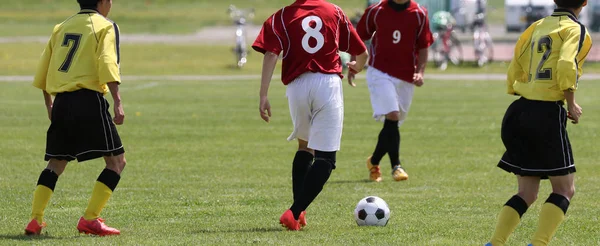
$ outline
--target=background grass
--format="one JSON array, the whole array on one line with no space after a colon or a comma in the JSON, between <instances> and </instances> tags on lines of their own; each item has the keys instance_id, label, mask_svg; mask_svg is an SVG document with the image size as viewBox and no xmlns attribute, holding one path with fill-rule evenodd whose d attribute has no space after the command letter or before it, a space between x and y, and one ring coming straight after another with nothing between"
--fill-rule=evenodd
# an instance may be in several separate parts
<instances>
[{"instance_id":1,"label":"background grass","mask_svg":"<svg viewBox=\"0 0 600 246\"><path fill-rule=\"evenodd\" d=\"M206 26L219 25L231 25L231 21L227 12L229 5L233 4L240 8L254 8L256 12L254 23L261 24L270 15L282 7L288 5L293 1L286 0L232 0L226 1L204 0L127 0L123 1L115 1L109 17L119 24L123 33L192 33ZM51 33L52 27L78 11L79 7L75 0L13 0L2 3L0 10L0 36L47 35ZM346 11L348 15L353 14L356 9L363 9L366 2L362 0L331 0Z\"/></svg>"},{"instance_id":2,"label":"background grass","mask_svg":"<svg viewBox=\"0 0 600 246\"><path fill-rule=\"evenodd\" d=\"M402 128L402 159L410 177L409 182L391 182L387 161L383 164L384 183L368 183L364 160L371 152L381 125L372 121L367 89L363 80L357 88L345 87L346 113L342 149L338 155L337 167L323 192L308 210L308 225L303 232L285 232L277 224L278 217L291 203L291 163L296 145L285 141L291 128L283 86L274 81L270 96L274 114L271 124L263 123L256 112L258 81L148 81L123 83L122 92L127 117L125 125L119 127L127 152L128 164L120 184L103 213L108 224L122 230L123 236L101 238L78 235L75 226L85 207L95 179L103 167L101 160L71 164L61 178L46 213L48 227L44 236L32 239L20 236L29 217L31 197L38 176L45 164L42 159L47 122L40 92L26 83L0 83L0 171L0 192L4 195L0 202L0 245L86 245L95 244L118 245L227 245L252 244L299 245L481 245L487 241L494 228L496 216L501 206L515 191L515 178L494 166L504 150L499 135L501 118L507 106L514 98L504 94L503 82L432 81L417 90L409 118ZM580 125L569 127L577 163L577 192L566 219L551 245L598 245L600 241L598 221L600 184L596 146L600 125L599 84L586 82L578 95L578 102L583 106L585 114ZM363 196L376 195L386 200L391 207L392 217L386 228L367 228L355 226L352 213L355 205ZM536 226L540 204L550 191L548 182L544 182L538 202L528 212L510 241L509 245L525 245Z\"/></svg>"}]
</instances>

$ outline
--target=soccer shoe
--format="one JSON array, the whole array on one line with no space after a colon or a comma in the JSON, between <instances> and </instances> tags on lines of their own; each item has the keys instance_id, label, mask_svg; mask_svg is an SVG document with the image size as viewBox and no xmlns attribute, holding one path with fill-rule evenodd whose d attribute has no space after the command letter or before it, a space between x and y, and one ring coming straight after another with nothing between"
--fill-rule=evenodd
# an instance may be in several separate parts
<instances>
[{"instance_id":1,"label":"soccer shoe","mask_svg":"<svg viewBox=\"0 0 600 246\"><path fill-rule=\"evenodd\" d=\"M104 224L104 219L100 218L95 219L90 221L86 220L82 217L81 217L77 226L77 230L78 229L80 233L91 234L100 236L115 235L120 235L120 231L114 228L112 228Z\"/></svg>"},{"instance_id":2,"label":"soccer shoe","mask_svg":"<svg viewBox=\"0 0 600 246\"><path fill-rule=\"evenodd\" d=\"M300 224L294 217L292 211L288 209L281 215L280 220L280 224L284 227L285 227L289 230L293 231L297 231L301 229Z\"/></svg>"},{"instance_id":3,"label":"soccer shoe","mask_svg":"<svg viewBox=\"0 0 600 246\"><path fill-rule=\"evenodd\" d=\"M40 235L42 230L42 228L46 227L46 223L44 222L43 221L41 225L34 219L32 219L26 227L25 230L25 235Z\"/></svg>"},{"instance_id":4,"label":"soccer shoe","mask_svg":"<svg viewBox=\"0 0 600 246\"><path fill-rule=\"evenodd\" d=\"M306 216L306 212L304 211L302 211L299 217L299 220L298 220L301 227L305 227L307 224L305 216Z\"/></svg>"},{"instance_id":5,"label":"soccer shoe","mask_svg":"<svg viewBox=\"0 0 600 246\"><path fill-rule=\"evenodd\" d=\"M383 181L382 180L382 176L379 165L373 165L371 162L371 160L372 156L371 156L367 158L367 168L369 169L370 173L370 180L377 182Z\"/></svg>"},{"instance_id":6,"label":"soccer shoe","mask_svg":"<svg viewBox=\"0 0 600 246\"><path fill-rule=\"evenodd\" d=\"M393 177L395 181L401 181L406 180L408 179L408 175L400 165L395 165L392 172L392 177Z\"/></svg>"}]
</instances>

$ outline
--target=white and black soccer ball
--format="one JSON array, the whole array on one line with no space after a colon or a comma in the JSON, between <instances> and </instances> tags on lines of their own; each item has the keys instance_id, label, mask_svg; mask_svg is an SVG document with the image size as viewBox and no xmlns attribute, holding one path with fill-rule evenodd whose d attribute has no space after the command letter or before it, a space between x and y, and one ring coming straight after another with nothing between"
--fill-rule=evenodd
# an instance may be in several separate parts
<instances>
[{"instance_id":1,"label":"white and black soccer ball","mask_svg":"<svg viewBox=\"0 0 600 246\"><path fill-rule=\"evenodd\" d=\"M390 210L387 204L384 200L379 197L375 196L369 196L360 200L357 205L354 211L354 215L356 222L359 226L386 226L389 220L390 216Z\"/></svg>"}]
</instances>

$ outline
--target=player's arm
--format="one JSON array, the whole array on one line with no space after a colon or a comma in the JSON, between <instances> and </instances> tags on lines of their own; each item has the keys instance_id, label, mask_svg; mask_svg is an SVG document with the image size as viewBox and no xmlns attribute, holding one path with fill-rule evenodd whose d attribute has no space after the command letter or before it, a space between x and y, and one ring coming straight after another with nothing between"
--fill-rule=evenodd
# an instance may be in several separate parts
<instances>
[{"instance_id":1,"label":"player's arm","mask_svg":"<svg viewBox=\"0 0 600 246\"><path fill-rule=\"evenodd\" d=\"M99 51L98 62L98 67L99 81L101 85L105 84L108 86L113 99L114 119L113 118L114 123L118 125L123 124L125 116L122 103L121 96L119 90L119 86L121 82L120 71L120 50L119 45L120 35L118 25L114 24L106 28L100 37L98 47Z\"/></svg>"},{"instance_id":2,"label":"player's arm","mask_svg":"<svg viewBox=\"0 0 600 246\"><path fill-rule=\"evenodd\" d=\"M591 40L587 41L587 33L585 29L579 28L567 28L562 30L564 36L563 44L560 49L559 59L557 65L557 77L560 90L564 91L564 95L567 102L568 113L568 117L572 119L572 123L577 124L582 113L581 107L577 103L575 99L575 92L577 89L577 82L582 71L581 66L584 61L587 54L591 48Z\"/></svg>"},{"instance_id":3,"label":"player's arm","mask_svg":"<svg viewBox=\"0 0 600 246\"><path fill-rule=\"evenodd\" d=\"M507 93L511 95L517 95L514 89L515 82L525 82L529 81L529 72L524 70L521 63L521 58L524 56L530 55L530 47L533 31L535 29L535 25L531 25L530 27L525 30L519 38L515 46L513 58L509 66L507 73Z\"/></svg>"},{"instance_id":4,"label":"player's arm","mask_svg":"<svg viewBox=\"0 0 600 246\"><path fill-rule=\"evenodd\" d=\"M348 75L348 81L351 86L355 86L352 80L354 79L354 75L362 71L364 68L368 58L368 53L366 47L364 43L349 19L340 8L339 10L340 16L338 16L340 25L339 31L340 33L339 37L340 37L339 47L340 51L348 52L351 56L351 61L346 64L349 68Z\"/></svg>"},{"instance_id":5,"label":"player's arm","mask_svg":"<svg viewBox=\"0 0 600 246\"><path fill-rule=\"evenodd\" d=\"M370 40L376 31L375 17L377 10L372 9L375 6L370 6L372 7L367 8L361 17L357 25L356 30L358 34L362 40L366 41Z\"/></svg>"},{"instance_id":6,"label":"player's arm","mask_svg":"<svg viewBox=\"0 0 600 246\"><path fill-rule=\"evenodd\" d=\"M33 86L42 90L45 104L48 114L49 119L51 119L51 114L53 102L52 97L46 90L46 81L49 68L49 65L52 53L52 36L46 46L41 56L37 69L33 82Z\"/></svg>"},{"instance_id":7,"label":"player's arm","mask_svg":"<svg viewBox=\"0 0 600 246\"><path fill-rule=\"evenodd\" d=\"M430 28L429 18L427 17L427 13L425 10L424 15L423 22L419 28L419 35L416 44L418 52L418 62L416 72L413 77L413 83L417 86L422 86L424 82L424 75L428 59L428 48L433 44L434 40Z\"/></svg>"},{"instance_id":8,"label":"player's arm","mask_svg":"<svg viewBox=\"0 0 600 246\"><path fill-rule=\"evenodd\" d=\"M260 96L259 109L261 118L268 123L271 116L270 104L268 98L268 92L273 73L280 53L283 49L282 37L277 34L276 27L274 26L276 13L266 20L260 32L252 46L252 48L256 51L264 54L261 78L261 83L259 95Z\"/></svg>"}]
</instances>

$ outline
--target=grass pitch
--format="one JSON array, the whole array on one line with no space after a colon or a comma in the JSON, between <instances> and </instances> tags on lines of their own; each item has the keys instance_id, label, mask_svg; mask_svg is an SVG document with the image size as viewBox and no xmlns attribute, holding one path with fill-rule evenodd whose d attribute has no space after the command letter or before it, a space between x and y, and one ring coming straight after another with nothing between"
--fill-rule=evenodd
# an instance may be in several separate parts
<instances>
[{"instance_id":1,"label":"grass pitch","mask_svg":"<svg viewBox=\"0 0 600 246\"><path fill-rule=\"evenodd\" d=\"M267 245L484 245L494 229L496 216L503 203L516 192L515 178L494 166L504 150L499 136L502 114L513 98L504 94L504 83L500 81L426 81L426 87L417 89L409 117L401 129L402 139L401 157L411 179L402 183L392 182L387 156L382 163L383 183L369 183L364 161L372 151L381 125L372 121L367 89L363 80L356 89L345 86L345 124L341 150L338 154L337 168L323 191L307 211L308 226L301 232L285 232L278 224L279 215L291 204L291 163L297 143L285 141L291 129L284 88L275 78L270 93L274 116L271 123L263 123L258 116L258 81L162 81L124 82L122 88L126 117L125 125L119 127L127 153L128 164L120 184L103 212L108 224L122 230L121 236L103 238L78 235L75 227L87 204L93 184L104 165L100 160L71 164L60 179L46 213L47 227L43 236L35 238L20 236L29 217L32 195L38 175L45 165L43 155L48 123L40 91L23 82L0 82L0 171L0 190L3 197L0 201L0 245L231 245L250 244ZM600 245L598 216L599 212L600 172L597 167L597 143L600 130L599 83L582 80L577 97L585 112L581 124L569 126L577 167L577 193L552 245ZM389 224L381 228L357 227L353 219L353 208L359 200L367 195L377 195L386 200L392 212ZM550 192L549 184L544 181L538 202L530 208L508 245L525 245L535 230L540 206Z\"/></svg>"}]
</instances>

